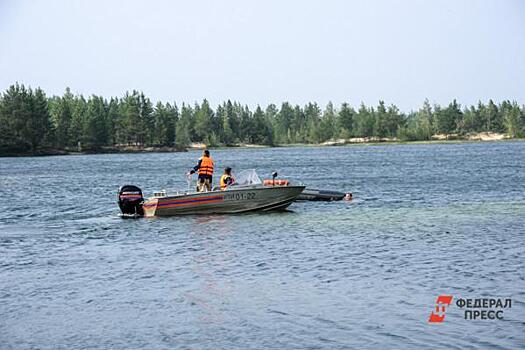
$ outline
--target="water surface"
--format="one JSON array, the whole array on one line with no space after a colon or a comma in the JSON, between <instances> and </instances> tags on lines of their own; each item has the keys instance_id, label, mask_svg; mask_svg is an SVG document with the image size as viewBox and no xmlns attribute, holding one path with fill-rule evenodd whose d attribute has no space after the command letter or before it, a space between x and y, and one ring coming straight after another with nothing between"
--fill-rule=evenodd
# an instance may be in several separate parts
<instances>
[{"instance_id":1,"label":"water surface","mask_svg":"<svg viewBox=\"0 0 525 350\"><path fill-rule=\"evenodd\" d=\"M115 190L122 184L136 184L148 194L158 189L187 188L184 173L194 164L200 152L118 155L98 155L0 159L0 295L0 344L2 349L155 349L245 349L434 348L507 349L525 347L525 228L525 142L410 145L212 150L217 168L231 166L236 170L254 168L265 178L274 170L293 180L315 187L354 192L353 202L315 203L293 203L290 212L223 216L219 215L132 220L119 219ZM426 323L439 293L474 298L489 297L513 298L512 308L505 311L505 320L464 320L462 311L451 306L443 324Z\"/></svg>"}]
</instances>

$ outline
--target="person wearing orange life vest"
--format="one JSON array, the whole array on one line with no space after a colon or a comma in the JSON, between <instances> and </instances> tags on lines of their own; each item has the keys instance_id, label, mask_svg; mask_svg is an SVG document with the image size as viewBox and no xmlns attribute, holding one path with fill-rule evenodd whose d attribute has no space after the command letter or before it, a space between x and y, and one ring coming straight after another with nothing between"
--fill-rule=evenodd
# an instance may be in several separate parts
<instances>
[{"instance_id":1,"label":"person wearing orange life vest","mask_svg":"<svg viewBox=\"0 0 525 350\"><path fill-rule=\"evenodd\" d=\"M227 187L231 185L235 182L235 180L231 174L231 170L233 170L229 167L228 167L224 169L224 174L221 176L220 181L220 189L222 190L226 190Z\"/></svg>"},{"instance_id":2,"label":"person wearing orange life vest","mask_svg":"<svg viewBox=\"0 0 525 350\"><path fill-rule=\"evenodd\" d=\"M210 155L209 150L204 150L203 155L199 160L197 165L191 170L189 174L193 174L198 171L198 184L197 191L202 192L206 189L207 191L211 191L212 183L212 177L214 170L214 163Z\"/></svg>"}]
</instances>

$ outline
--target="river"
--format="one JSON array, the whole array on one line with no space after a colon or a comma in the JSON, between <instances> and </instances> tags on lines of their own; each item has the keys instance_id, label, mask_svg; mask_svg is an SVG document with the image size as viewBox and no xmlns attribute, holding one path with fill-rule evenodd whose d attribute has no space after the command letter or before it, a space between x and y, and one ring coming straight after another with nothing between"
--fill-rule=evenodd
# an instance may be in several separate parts
<instances>
[{"instance_id":1,"label":"river","mask_svg":"<svg viewBox=\"0 0 525 350\"><path fill-rule=\"evenodd\" d=\"M115 195L120 184L136 184L149 194L158 189L187 188L185 172L194 165L201 152L65 156L0 159L0 349L324 349L429 348L510 349L525 348L525 142L503 142L326 147L268 148L211 150L218 171L228 165L236 171L253 168L265 179L275 170L283 177L315 187L353 192L354 201L294 203L287 212L257 214L196 216L127 220L120 219ZM511 308L504 308L503 320L466 320L457 299L497 298L513 300ZM427 323L440 294L453 295L443 323Z\"/></svg>"}]
</instances>

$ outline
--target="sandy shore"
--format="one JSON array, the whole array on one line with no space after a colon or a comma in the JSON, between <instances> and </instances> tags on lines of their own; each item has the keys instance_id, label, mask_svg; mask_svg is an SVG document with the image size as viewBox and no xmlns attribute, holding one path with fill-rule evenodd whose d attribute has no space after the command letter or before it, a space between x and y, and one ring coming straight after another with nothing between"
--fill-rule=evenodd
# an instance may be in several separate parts
<instances>
[{"instance_id":1,"label":"sandy shore","mask_svg":"<svg viewBox=\"0 0 525 350\"><path fill-rule=\"evenodd\" d=\"M364 137L332 140L321 143L320 146L337 146L351 144L366 144L373 143L371 144L382 143L428 143L437 142L460 141L494 141L509 140L511 139L507 134L486 132L478 133L464 135L454 134L436 134L431 137L431 140L415 141L402 141L394 137L390 138L386 137L382 138L378 137Z\"/></svg>"}]
</instances>

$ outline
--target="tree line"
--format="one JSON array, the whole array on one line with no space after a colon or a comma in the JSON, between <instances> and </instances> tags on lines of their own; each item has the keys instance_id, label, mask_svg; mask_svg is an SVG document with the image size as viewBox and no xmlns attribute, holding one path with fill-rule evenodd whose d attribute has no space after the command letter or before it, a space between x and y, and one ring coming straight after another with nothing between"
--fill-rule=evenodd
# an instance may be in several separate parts
<instances>
[{"instance_id":1,"label":"tree line","mask_svg":"<svg viewBox=\"0 0 525 350\"><path fill-rule=\"evenodd\" d=\"M323 109L316 103L308 103L302 107L285 102L280 105L270 104L264 108L258 106L253 110L239 102L225 101L213 109L207 100L192 105L160 102L155 104L140 91L127 92L122 98L106 98L94 95L87 98L82 95L73 94L68 87L63 95L49 97L39 88L33 89L17 82L0 95L0 153L21 152L33 153L44 148L63 150L87 150L96 151L108 147L133 146L137 147L162 146L183 148L194 142L204 143L209 146L232 145L243 143L266 145L301 143L316 144L335 139L358 137L396 138L403 141L430 140L434 134L452 134L465 135L469 133L487 132L506 133L511 137L525 137L525 106L521 106L515 101L503 101L497 104L490 100L485 104L481 102L474 106L463 107L455 100L446 106L431 104L426 100L419 110L404 114L393 104L387 105L381 100L377 106L367 106L363 103L356 109L344 102L337 108L330 102Z\"/></svg>"}]
</instances>

